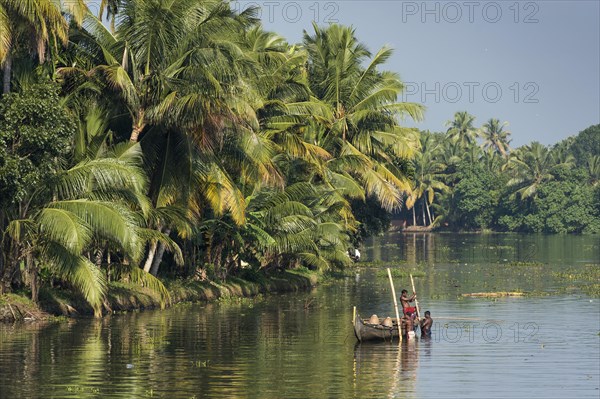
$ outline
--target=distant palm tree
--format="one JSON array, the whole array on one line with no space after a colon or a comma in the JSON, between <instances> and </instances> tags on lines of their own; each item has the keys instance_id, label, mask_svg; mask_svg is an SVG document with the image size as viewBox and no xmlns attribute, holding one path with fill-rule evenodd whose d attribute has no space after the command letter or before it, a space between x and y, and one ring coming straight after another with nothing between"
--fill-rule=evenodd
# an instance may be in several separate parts
<instances>
[{"instance_id":1,"label":"distant palm tree","mask_svg":"<svg viewBox=\"0 0 600 399\"><path fill-rule=\"evenodd\" d=\"M501 124L499 120L495 118L492 118L483 125L480 131L481 133L481 137L484 139L483 148L487 149L489 148L495 150L504 157L506 157L510 149L509 145L510 141L509 137L511 133L503 128L509 123L505 122Z\"/></svg>"},{"instance_id":2,"label":"distant palm tree","mask_svg":"<svg viewBox=\"0 0 600 399\"><path fill-rule=\"evenodd\" d=\"M494 174L498 174L501 170L503 166L507 161L507 159L502 157L498 152L490 148L489 148L485 151L484 151L480 159L483 163L486 169L490 172Z\"/></svg>"},{"instance_id":3,"label":"distant palm tree","mask_svg":"<svg viewBox=\"0 0 600 399\"><path fill-rule=\"evenodd\" d=\"M590 176L590 182L594 187L600 184L600 155L596 155L588 158L587 169Z\"/></svg>"},{"instance_id":4,"label":"distant palm tree","mask_svg":"<svg viewBox=\"0 0 600 399\"><path fill-rule=\"evenodd\" d=\"M568 166L575 166L576 160L572 153L570 147L570 143L566 141L556 145L552 148L552 152L557 164L562 164Z\"/></svg>"},{"instance_id":5,"label":"distant palm tree","mask_svg":"<svg viewBox=\"0 0 600 399\"><path fill-rule=\"evenodd\" d=\"M458 143L464 147L474 143L478 135L477 129L473 126L475 118L466 111L455 112L454 119L446 122L446 126L448 126L447 133L453 142Z\"/></svg>"},{"instance_id":6,"label":"distant palm tree","mask_svg":"<svg viewBox=\"0 0 600 399\"><path fill-rule=\"evenodd\" d=\"M535 198L538 189L543 182L555 179L555 168L572 165L570 159L563 162L558 162L554 153L545 146L538 142L533 142L529 145L523 146L512 152L507 163L503 166L512 172L514 177L508 181L507 185L513 188L512 198L518 197L522 199L529 198Z\"/></svg>"},{"instance_id":7,"label":"distant palm tree","mask_svg":"<svg viewBox=\"0 0 600 399\"><path fill-rule=\"evenodd\" d=\"M417 224L415 208L418 200L422 199L422 213L423 225L430 225L436 220L430 207L434 200L436 192L443 192L448 190L448 186L443 181L443 172L446 168L446 165L438 161L441 150L441 143L435 141L432 135L426 133L421 135L420 143L421 150L414 159L415 173L412 191L408 196L405 203L408 210L412 208L413 214L413 225Z\"/></svg>"},{"instance_id":8,"label":"distant palm tree","mask_svg":"<svg viewBox=\"0 0 600 399\"><path fill-rule=\"evenodd\" d=\"M463 148L463 152L461 158L463 160L468 162L472 164L478 163L481 159L484 153L484 152L480 146L473 144L472 144L467 147Z\"/></svg>"}]
</instances>

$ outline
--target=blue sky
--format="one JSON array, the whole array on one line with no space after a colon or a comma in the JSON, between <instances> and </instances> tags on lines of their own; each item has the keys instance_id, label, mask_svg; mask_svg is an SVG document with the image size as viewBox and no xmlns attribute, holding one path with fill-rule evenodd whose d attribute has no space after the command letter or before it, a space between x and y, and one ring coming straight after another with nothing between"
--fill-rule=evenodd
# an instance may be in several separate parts
<instances>
[{"instance_id":1,"label":"blue sky","mask_svg":"<svg viewBox=\"0 0 600 399\"><path fill-rule=\"evenodd\" d=\"M548 1L368 1L260 0L232 2L232 7L242 9L251 4L261 6L263 23L266 29L276 31L293 43L301 41L303 29L312 32L312 21L322 25L333 22L354 26L359 37L374 53L385 44L396 50L386 69L398 72L408 87L404 100L423 103L427 108L425 121L416 125L406 120L406 125L437 131L445 130L444 124L456 111L465 110L476 116L477 127L492 117L509 122L508 130L512 132L513 146L519 146L535 140L547 144L553 144L594 124L600 123L600 0Z\"/></svg>"}]
</instances>

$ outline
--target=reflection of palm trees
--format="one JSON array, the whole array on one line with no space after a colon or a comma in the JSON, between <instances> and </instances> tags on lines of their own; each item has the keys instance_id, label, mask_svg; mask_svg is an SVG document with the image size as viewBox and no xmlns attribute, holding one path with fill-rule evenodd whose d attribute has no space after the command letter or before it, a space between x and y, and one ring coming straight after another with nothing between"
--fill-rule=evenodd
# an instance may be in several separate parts
<instances>
[{"instance_id":1,"label":"reflection of palm trees","mask_svg":"<svg viewBox=\"0 0 600 399\"><path fill-rule=\"evenodd\" d=\"M399 397L409 398L415 396L417 372L418 366L418 339L404 340L400 345L396 343L390 344L373 343L365 342L356 344L354 350L354 397L371 396L384 397Z\"/></svg>"}]
</instances>

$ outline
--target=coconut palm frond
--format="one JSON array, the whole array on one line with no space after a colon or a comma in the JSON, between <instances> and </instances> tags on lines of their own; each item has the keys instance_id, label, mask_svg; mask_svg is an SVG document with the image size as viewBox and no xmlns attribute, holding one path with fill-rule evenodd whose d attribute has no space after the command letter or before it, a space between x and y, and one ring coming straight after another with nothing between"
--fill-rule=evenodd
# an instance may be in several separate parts
<instances>
[{"instance_id":1,"label":"coconut palm frond","mask_svg":"<svg viewBox=\"0 0 600 399\"><path fill-rule=\"evenodd\" d=\"M43 247L42 252L44 256L52 266L57 275L72 283L81 293L86 300L92 307L96 316L101 315L103 302L107 291L107 284L105 276L100 269L86 258L80 255L72 253L60 244L50 241Z\"/></svg>"},{"instance_id":2,"label":"coconut palm frond","mask_svg":"<svg viewBox=\"0 0 600 399\"><path fill-rule=\"evenodd\" d=\"M64 209L52 208L43 208L36 218L36 222L39 227L40 233L44 235L46 239L58 243L73 253L81 253L85 247L89 244L92 236L92 230L81 219L74 214Z\"/></svg>"}]
</instances>

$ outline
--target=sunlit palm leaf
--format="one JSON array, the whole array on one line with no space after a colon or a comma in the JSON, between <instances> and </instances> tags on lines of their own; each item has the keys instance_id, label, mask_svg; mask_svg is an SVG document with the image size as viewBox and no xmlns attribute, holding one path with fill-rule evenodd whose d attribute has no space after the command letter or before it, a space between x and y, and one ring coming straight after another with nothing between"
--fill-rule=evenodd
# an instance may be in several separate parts
<instances>
[{"instance_id":1,"label":"sunlit palm leaf","mask_svg":"<svg viewBox=\"0 0 600 399\"><path fill-rule=\"evenodd\" d=\"M81 253L86 246L90 243L92 233L89 227L78 217L74 214L62 209L54 208L44 208L35 219L39 227L40 233L43 234L45 239L58 243L73 253Z\"/></svg>"},{"instance_id":2,"label":"sunlit palm leaf","mask_svg":"<svg viewBox=\"0 0 600 399\"><path fill-rule=\"evenodd\" d=\"M51 241L47 243L42 250L44 255L51 264L54 271L59 276L72 283L82 294L86 300L93 308L96 316L101 314L101 307L107 291L106 279L102 271L86 258L80 255L73 253L57 243Z\"/></svg>"}]
</instances>

